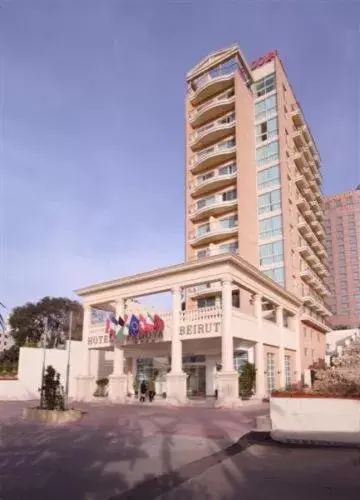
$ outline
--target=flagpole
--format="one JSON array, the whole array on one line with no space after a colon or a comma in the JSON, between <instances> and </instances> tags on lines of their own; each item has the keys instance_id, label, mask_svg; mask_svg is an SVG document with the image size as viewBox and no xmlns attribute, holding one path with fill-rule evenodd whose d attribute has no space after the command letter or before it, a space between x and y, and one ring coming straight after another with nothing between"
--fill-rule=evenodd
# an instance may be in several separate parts
<instances>
[{"instance_id":1,"label":"flagpole","mask_svg":"<svg viewBox=\"0 0 360 500\"><path fill-rule=\"evenodd\" d=\"M42 409L43 405L43 389L45 372L46 356L46 347L47 333L48 319L46 316L44 322L43 343L43 359L42 366L41 387L40 406Z\"/></svg>"},{"instance_id":2,"label":"flagpole","mask_svg":"<svg viewBox=\"0 0 360 500\"><path fill-rule=\"evenodd\" d=\"M66 407L68 406L69 392L69 386L70 366L71 345L72 335L73 314L73 310L70 311L69 324L68 342L67 359L66 380L65 389L66 403Z\"/></svg>"}]
</instances>

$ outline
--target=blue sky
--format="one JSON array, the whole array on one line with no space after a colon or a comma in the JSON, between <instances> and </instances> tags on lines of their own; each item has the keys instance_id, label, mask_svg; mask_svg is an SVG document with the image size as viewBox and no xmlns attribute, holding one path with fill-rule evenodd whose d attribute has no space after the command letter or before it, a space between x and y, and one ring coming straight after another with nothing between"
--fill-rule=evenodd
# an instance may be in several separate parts
<instances>
[{"instance_id":1,"label":"blue sky","mask_svg":"<svg viewBox=\"0 0 360 500\"><path fill-rule=\"evenodd\" d=\"M74 289L91 283L179 262L184 258L184 117L185 73L211 51L239 42L248 61L277 48L292 84L315 136L323 159L324 194L351 189L360 182L359 141L360 2L354 1L234 1L86 0L0 0L0 102L1 106L0 193L1 255L0 298L9 308L46 295L72 295Z\"/></svg>"}]
</instances>

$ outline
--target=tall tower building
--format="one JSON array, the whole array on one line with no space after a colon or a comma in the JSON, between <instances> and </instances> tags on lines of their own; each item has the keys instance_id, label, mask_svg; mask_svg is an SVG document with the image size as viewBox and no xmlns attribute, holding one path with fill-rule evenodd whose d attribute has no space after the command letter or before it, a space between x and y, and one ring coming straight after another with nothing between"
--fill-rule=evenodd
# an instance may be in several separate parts
<instances>
[{"instance_id":1,"label":"tall tower building","mask_svg":"<svg viewBox=\"0 0 360 500\"><path fill-rule=\"evenodd\" d=\"M325 199L325 220L326 244L330 269L330 273L327 279L331 294L328 298L328 305L333 315L330 319L331 326L341 326L360 327L360 184L354 191L332 196Z\"/></svg>"},{"instance_id":2,"label":"tall tower building","mask_svg":"<svg viewBox=\"0 0 360 500\"><path fill-rule=\"evenodd\" d=\"M297 101L277 52L272 52L249 65L237 45L208 55L188 73L186 107L186 260L198 259L224 252L237 253L268 276L303 299L301 345L304 367L309 366L324 355L325 347L326 318L330 315L324 300L329 292L324 280L328 273L324 240L321 160L309 126ZM220 301L220 291L215 284L198 287L187 295L187 307L213 306ZM245 310L250 298L238 297L234 289L233 300Z\"/></svg>"}]
</instances>

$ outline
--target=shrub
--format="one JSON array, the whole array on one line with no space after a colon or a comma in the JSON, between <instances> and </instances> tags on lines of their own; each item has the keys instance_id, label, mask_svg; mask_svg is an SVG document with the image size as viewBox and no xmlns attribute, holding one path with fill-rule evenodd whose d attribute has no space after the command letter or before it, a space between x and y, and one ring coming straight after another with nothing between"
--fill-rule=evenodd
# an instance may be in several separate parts
<instances>
[{"instance_id":1,"label":"shrub","mask_svg":"<svg viewBox=\"0 0 360 500\"><path fill-rule=\"evenodd\" d=\"M46 370L43 380L42 386L40 389L41 393L40 408L50 410L65 410L65 403L64 392L63 387L60 382L60 374L56 372L54 368L50 364Z\"/></svg>"},{"instance_id":2,"label":"shrub","mask_svg":"<svg viewBox=\"0 0 360 500\"><path fill-rule=\"evenodd\" d=\"M101 378L96 381L97 387L94 393L94 396L97 397L106 397L108 394L107 385L108 387L109 379L107 378Z\"/></svg>"},{"instance_id":3,"label":"shrub","mask_svg":"<svg viewBox=\"0 0 360 500\"><path fill-rule=\"evenodd\" d=\"M243 367L241 374L239 376L239 396L243 399L248 399L254 394L254 390L256 377L256 370L254 364L246 362Z\"/></svg>"}]
</instances>

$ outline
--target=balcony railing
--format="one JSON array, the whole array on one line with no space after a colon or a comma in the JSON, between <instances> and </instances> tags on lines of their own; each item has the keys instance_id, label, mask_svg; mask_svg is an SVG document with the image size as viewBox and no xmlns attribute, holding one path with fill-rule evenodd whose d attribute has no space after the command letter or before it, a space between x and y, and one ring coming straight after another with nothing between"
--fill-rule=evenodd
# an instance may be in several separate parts
<instances>
[{"instance_id":1,"label":"balcony railing","mask_svg":"<svg viewBox=\"0 0 360 500\"><path fill-rule=\"evenodd\" d=\"M234 90L230 89L198 106L193 110L189 114L189 119L190 123L194 122L197 119L203 114L210 109L216 106L220 106L230 104L235 102Z\"/></svg>"},{"instance_id":2,"label":"balcony railing","mask_svg":"<svg viewBox=\"0 0 360 500\"><path fill-rule=\"evenodd\" d=\"M224 235L230 234L237 230L238 226L238 221L230 221L227 219L225 220L218 221L205 224L194 230L189 232L189 240L193 242L202 241L206 239L215 235Z\"/></svg>"},{"instance_id":3,"label":"balcony railing","mask_svg":"<svg viewBox=\"0 0 360 500\"><path fill-rule=\"evenodd\" d=\"M233 129L235 125L235 112L228 114L201 127L191 134L190 134L189 138L191 146L195 146L197 142L199 142L202 138L202 143L206 138L209 144L212 136L219 135L222 131L223 135L229 134L229 129Z\"/></svg>"},{"instance_id":4,"label":"balcony railing","mask_svg":"<svg viewBox=\"0 0 360 500\"><path fill-rule=\"evenodd\" d=\"M236 142L234 137L226 140L198 152L190 161L190 168L195 169L193 168L199 167L205 162L209 159L213 157L230 154L236 152Z\"/></svg>"},{"instance_id":5,"label":"balcony railing","mask_svg":"<svg viewBox=\"0 0 360 500\"><path fill-rule=\"evenodd\" d=\"M236 195L230 199L226 199L221 195L216 195L211 197L200 200L189 207L189 212L190 216L207 213L211 211L217 211L221 210L226 209L234 205L236 205L238 200Z\"/></svg>"}]
</instances>

